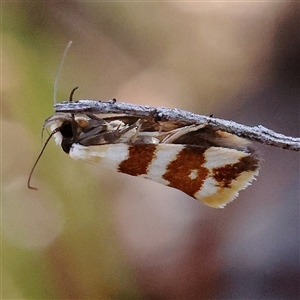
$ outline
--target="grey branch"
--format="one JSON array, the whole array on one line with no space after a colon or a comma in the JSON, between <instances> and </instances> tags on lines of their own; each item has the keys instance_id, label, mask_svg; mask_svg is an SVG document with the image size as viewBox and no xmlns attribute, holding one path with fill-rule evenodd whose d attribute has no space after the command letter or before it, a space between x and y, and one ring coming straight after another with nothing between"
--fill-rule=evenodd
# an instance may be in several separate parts
<instances>
[{"instance_id":1,"label":"grey branch","mask_svg":"<svg viewBox=\"0 0 300 300\"><path fill-rule=\"evenodd\" d=\"M121 102L117 102L114 100L105 101L85 100L80 100L75 102L67 102L67 101L55 104L54 108L56 112L82 113L105 114L119 114L140 117L149 117L151 114L160 120L167 121L179 121L188 124L208 124L211 128L228 132L244 138L265 144L290 150L299 151L300 149L300 138L290 137L275 132L260 125L251 127L231 121L195 114L187 111L176 109L171 109L163 107L153 107L145 105L137 105Z\"/></svg>"}]
</instances>

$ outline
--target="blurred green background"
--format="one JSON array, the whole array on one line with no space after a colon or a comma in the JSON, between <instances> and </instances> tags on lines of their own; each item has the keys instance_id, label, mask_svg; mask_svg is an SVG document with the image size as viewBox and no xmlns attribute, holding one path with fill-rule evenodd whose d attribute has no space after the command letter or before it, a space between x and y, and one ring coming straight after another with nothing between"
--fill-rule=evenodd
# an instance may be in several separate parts
<instances>
[{"instance_id":1,"label":"blurred green background","mask_svg":"<svg viewBox=\"0 0 300 300\"><path fill-rule=\"evenodd\" d=\"M63 51L70 40L74 42L68 53L59 82L58 101L66 100L74 86L80 86L73 99L116 99L120 101L157 106L175 107L253 125L261 124L288 135L299 136L299 5L295 2L240 2L85 2L73 1L17 2L1 1L1 176L2 213L1 218L2 299L296 299L299 295L299 154L270 147L257 145L265 161L257 181L224 210L213 210L177 191L148 181L112 172L70 159L61 149L50 142L32 178L32 183L39 191L27 190L27 178L41 147L40 134L44 120L53 113L53 83Z\"/></svg>"}]
</instances>

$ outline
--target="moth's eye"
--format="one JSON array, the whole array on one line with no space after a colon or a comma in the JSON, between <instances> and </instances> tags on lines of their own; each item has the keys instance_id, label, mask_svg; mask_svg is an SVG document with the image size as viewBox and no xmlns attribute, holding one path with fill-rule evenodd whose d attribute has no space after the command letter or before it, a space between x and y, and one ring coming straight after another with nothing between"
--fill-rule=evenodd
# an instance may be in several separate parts
<instances>
[{"instance_id":1,"label":"moth's eye","mask_svg":"<svg viewBox=\"0 0 300 300\"><path fill-rule=\"evenodd\" d=\"M73 134L72 127L71 123L66 121L67 122L64 122L61 126L61 127L60 131L63 137L65 138L69 138L73 137Z\"/></svg>"}]
</instances>

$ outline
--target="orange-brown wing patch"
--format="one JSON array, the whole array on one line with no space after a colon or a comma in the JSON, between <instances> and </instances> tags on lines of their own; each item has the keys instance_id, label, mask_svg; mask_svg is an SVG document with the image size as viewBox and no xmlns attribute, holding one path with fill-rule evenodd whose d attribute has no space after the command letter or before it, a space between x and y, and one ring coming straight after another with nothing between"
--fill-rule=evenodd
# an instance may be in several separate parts
<instances>
[{"instance_id":1,"label":"orange-brown wing patch","mask_svg":"<svg viewBox=\"0 0 300 300\"><path fill-rule=\"evenodd\" d=\"M258 169L259 167L259 161L257 157L249 155L249 156L244 157L240 158L239 162L238 162L234 164L228 164L218 168L214 168L212 171L214 179L218 182L221 187L227 188L231 188L231 182L239 177L241 173L250 171L254 171Z\"/></svg>"},{"instance_id":2,"label":"orange-brown wing patch","mask_svg":"<svg viewBox=\"0 0 300 300\"><path fill-rule=\"evenodd\" d=\"M145 174L147 174L147 170L149 165L152 161L153 157L155 156L155 152L157 147L156 145L148 144L147 145L143 144L138 144L130 146L129 147L129 152L128 159L127 159L120 163L118 170L120 172L128 174L133 176L137 176Z\"/></svg>"},{"instance_id":3,"label":"orange-brown wing patch","mask_svg":"<svg viewBox=\"0 0 300 300\"><path fill-rule=\"evenodd\" d=\"M196 192L200 190L206 177L208 176L209 170L203 166L205 162L205 158L204 153L206 149L199 147L187 146L181 150L173 161L169 163L163 176L163 178L169 182L168 186L176 188L193 197Z\"/></svg>"}]
</instances>

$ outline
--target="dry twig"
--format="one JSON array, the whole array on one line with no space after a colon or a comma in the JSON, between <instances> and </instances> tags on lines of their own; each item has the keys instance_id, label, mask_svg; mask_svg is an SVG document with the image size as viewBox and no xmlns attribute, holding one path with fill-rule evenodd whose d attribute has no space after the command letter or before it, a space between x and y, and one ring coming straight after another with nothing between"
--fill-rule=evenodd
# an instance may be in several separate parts
<instances>
[{"instance_id":1,"label":"dry twig","mask_svg":"<svg viewBox=\"0 0 300 300\"><path fill-rule=\"evenodd\" d=\"M160 120L167 121L179 121L188 124L208 124L211 128L228 132L244 138L265 144L285 149L296 151L300 151L300 138L290 137L275 132L260 125L254 126L252 127L236 123L236 122L195 114L187 111L176 109L171 109L163 107L154 107L143 105L136 105L122 102L118 102L115 99L107 101L83 100L68 102L67 101L55 104L54 108L56 112L82 113L105 114L110 114L108 113L127 115L139 117L147 117L151 114Z\"/></svg>"}]
</instances>

